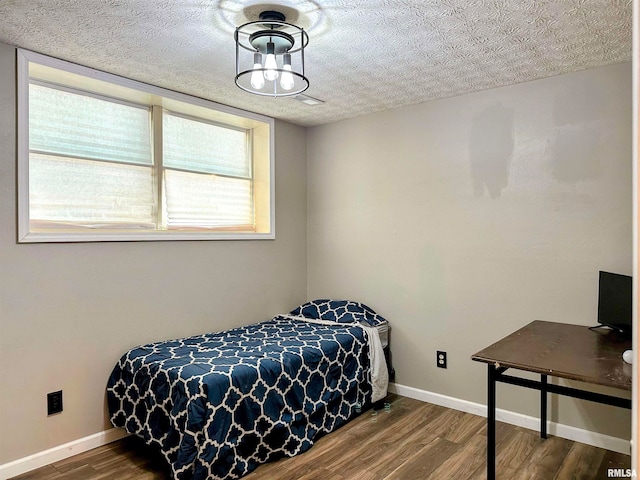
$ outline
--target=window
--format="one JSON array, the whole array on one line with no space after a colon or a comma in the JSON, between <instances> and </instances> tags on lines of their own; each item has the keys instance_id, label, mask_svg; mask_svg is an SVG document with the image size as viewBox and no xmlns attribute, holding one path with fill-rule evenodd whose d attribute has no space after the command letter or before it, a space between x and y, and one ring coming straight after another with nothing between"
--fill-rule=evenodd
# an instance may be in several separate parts
<instances>
[{"instance_id":1,"label":"window","mask_svg":"<svg viewBox=\"0 0 640 480\"><path fill-rule=\"evenodd\" d=\"M273 119L252 114L29 52L18 50L18 94L19 136L18 159L18 241L26 242L252 239L274 239L273 163L272 154Z\"/></svg>"}]
</instances>

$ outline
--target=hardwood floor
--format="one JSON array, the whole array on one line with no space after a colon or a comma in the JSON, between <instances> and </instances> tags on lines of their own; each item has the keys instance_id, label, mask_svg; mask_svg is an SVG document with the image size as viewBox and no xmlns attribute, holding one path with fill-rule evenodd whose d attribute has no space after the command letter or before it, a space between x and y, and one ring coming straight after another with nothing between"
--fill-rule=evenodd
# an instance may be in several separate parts
<instances>
[{"instance_id":1,"label":"hardwood floor","mask_svg":"<svg viewBox=\"0 0 640 480\"><path fill-rule=\"evenodd\" d=\"M391 410L374 412L369 410L335 432L320 439L312 449L301 455L262 465L243 480L473 480L486 479L485 464L486 422L484 418L399 396L391 396ZM511 480L561 480L565 479L598 480L607 479L607 468L630 468L630 457L557 437L541 440L537 432L505 424L497 423L497 478ZM16 480L166 480L171 479L161 457L134 438L127 438L13 478Z\"/></svg>"}]
</instances>

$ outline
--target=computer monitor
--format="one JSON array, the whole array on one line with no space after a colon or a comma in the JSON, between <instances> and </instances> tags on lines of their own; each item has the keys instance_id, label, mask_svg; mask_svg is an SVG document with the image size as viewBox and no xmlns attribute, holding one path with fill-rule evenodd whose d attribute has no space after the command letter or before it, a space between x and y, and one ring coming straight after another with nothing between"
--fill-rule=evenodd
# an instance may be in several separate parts
<instances>
[{"instance_id":1,"label":"computer monitor","mask_svg":"<svg viewBox=\"0 0 640 480\"><path fill-rule=\"evenodd\" d=\"M632 277L621 274L599 271L598 317L597 322L627 336L631 336L632 324Z\"/></svg>"}]
</instances>

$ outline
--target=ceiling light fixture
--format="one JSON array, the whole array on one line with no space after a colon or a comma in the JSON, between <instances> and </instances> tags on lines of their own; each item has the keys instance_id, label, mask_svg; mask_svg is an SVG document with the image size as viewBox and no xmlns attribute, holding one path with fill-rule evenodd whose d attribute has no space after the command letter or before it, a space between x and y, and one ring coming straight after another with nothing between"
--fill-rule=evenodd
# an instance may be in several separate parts
<instances>
[{"instance_id":1,"label":"ceiling light fixture","mask_svg":"<svg viewBox=\"0 0 640 480\"><path fill-rule=\"evenodd\" d=\"M236 28L234 36L236 47L236 71L235 82L238 87L248 92L260 95L277 97L296 95L306 90L309 86L309 81L305 75L304 50L309 40L307 33L300 27L285 22L285 15L276 11L265 11L260 14L258 21L246 23Z\"/></svg>"}]
</instances>

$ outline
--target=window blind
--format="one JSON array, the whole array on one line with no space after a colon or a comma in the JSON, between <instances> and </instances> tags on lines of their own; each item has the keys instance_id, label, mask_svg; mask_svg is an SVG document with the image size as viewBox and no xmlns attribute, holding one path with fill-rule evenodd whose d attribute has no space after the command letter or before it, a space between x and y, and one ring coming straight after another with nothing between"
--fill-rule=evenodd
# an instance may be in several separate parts
<instances>
[{"instance_id":1,"label":"window blind","mask_svg":"<svg viewBox=\"0 0 640 480\"><path fill-rule=\"evenodd\" d=\"M131 105L33 83L29 89L29 187L30 223L34 227L53 224L92 227L126 226L136 228L155 228L155 209L150 134L150 116L148 108Z\"/></svg>"},{"instance_id":2,"label":"window blind","mask_svg":"<svg viewBox=\"0 0 640 480\"><path fill-rule=\"evenodd\" d=\"M167 228L174 228L196 227L208 228L237 227L244 226L249 230L253 223L251 195L251 184L249 180L168 170L165 174L166 190L166 206Z\"/></svg>"},{"instance_id":3,"label":"window blind","mask_svg":"<svg viewBox=\"0 0 640 480\"><path fill-rule=\"evenodd\" d=\"M130 228L155 228L152 183L150 179L150 169L146 167L90 161L65 157L31 154L29 167L30 187L30 220L33 227L55 224L60 227L73 225L97 228L114 228L126 225Z\"/></svg>"},{"instance_id":4,"label":"window blind","mask_svg":"<svg viewBox=\"0 0 640 480\"><path fill-rule=\"evenodd\" d=\"M254 223L250 156L248 150L247 132L175 115L165 112L163 116L164 199L166 211L165 220L168 229L193 228L220 228L231 227L235 230L252 230Z\"/></svg>"},{"instance_id":5,"label":"window blind","mask_svg":"<svg viewBox=\"0 0 640 480\"><path fill-rule=\"evenodd\" d=\"M176 115L165 111L163 115L163 159L164 166L170 168L232 176L250 178L251 174L250 157L247 150L247 134L245 130L238 130Z\"/></svg>"},{"instance_id":6,"label":"window blind","mask_svg":"<svg viewBox=\"0 0 640 480\"><path fill-rule=\"evenodd\" d=\"M128 105L32 83L29 90L29 113L30 133L29 142L30 150L80 158L148 165L152 163L149 135L150 129L150 117L148 108Z\"/></svg>"}]
</instances>

